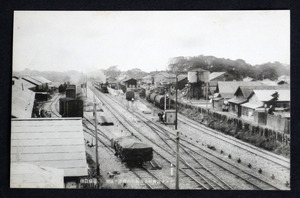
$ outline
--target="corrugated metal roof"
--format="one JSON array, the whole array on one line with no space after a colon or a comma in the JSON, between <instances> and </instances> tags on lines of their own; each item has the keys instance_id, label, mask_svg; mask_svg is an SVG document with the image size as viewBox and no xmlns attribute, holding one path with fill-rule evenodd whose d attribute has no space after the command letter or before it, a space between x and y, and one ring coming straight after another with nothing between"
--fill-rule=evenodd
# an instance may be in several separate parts
<instances>
[{"instance_id":1,"label":"corrugated metal roof","mask_svg":"<svg viewBox=\"0 0 300 198\"><path fill-rule=\"evenodd\" d=\"M64 188L64 172L62 169L58 169L54 168L31 164L23 163L12 163L11 166L10 183L10 187L13 188Z\"/></svg>"},{"instance_id":2,"label":"corrugated metal roof","mask_svg":"<svg viewBox=\"0 0 300 198\"><path fill-rule=\"evenodd\" d=\"M256 103L252 103L248 102L248 103L241 104L241 106L246 107L253 109L254 109L264 106L262 104Z\"/></svg>"},{"instance_id":3,"label":"corrugated metal roof","mask_svg":"<svg viewBox=\"0 0 300 198\"><path fill-rule=\"evenodd\" d=\"M35 79L29 76L24 76L26 77L21 78L35 85L39 85L38 86L43 84L39 81L38 81Z\"/></svg>"},{"instance_id":4,"label":"corrugated metal roof","mask_svg":"<svg viewBox=\"0 0 300 198\"><path fill-rule=\"evenodd\" d=\"M18 88L21 89L28 90L26 89L34 88L36 85L25 80L20 78L19 79L13 78L14 82L14 85L13 86Z\"/></svg>"},{"instance_id":5,"label":"corrugated metal roof","mask_svg":"<svg viewBox=\"0 0 300 198\"><path fill-rule=\"evenodd\" d=\"M254 94L255 94L259 101L269 101L274 98L273 97L272 95L276 92L277 92L279 96L277 101L290 101L290 90L253 90Z\"/></svg>"},{"instance_id":6,"label":"corrugated metal roof","mask_svg":"<svg viewBox=\"0 0 300 198\"><path fill-rule=\"evenodd\" d=\"M31 118L34 102L35 97L35 93L33 91L27 90L21 91L23 90L18 88L14 86L12 88L12 99L11 114L13 117L20 118Z\"/></svg>"},{"instance_id":7,"label":"corrugated metal roof","mask_svg":"<svg viewBox=\"0 0 300 198\"><path fill-rule=\"evenodd\" d=\"M41 76L33 76L35 77L31 77L38 81L44 84L45 83L51 83L51 81Z\"/></svg>"},{"instance_id":8,"label":"corrugated metal roof","mask_svg":"<svg viewBox=\"0 0 300 198\"><path fill-rule=\"evenodd\" d=\"M210 81L226 73L224 72L213 72L209 74L209 81Z\"/></svg>"},{"instance_id":9,"label":"corrugated metal roof","mask_svg":"<svg viewBox=\"0 0 300 198\"><path fill-rule=\"evenodd\" d=\"M27 163L38 164L43 166L47 166L64 170L64 176L74 177L79 176L85 176L88 174L83 134L82 122L82 118L37 118L33 119L12 119L11 124L11 163L19 161Z\"/></svg>"},{"instance_id":10,"label":"corrugated metal roof","mask_svg":"<svg viewBox=\"0 0 300 198\"><path fill-rule=\"evenodd\" d=\"M239 86L257 86L264 85L261 82L257 81L248 82L238 81L219 81L217 87L219 88L217 88L220 94L223 98L230 98L234 97L234 93L235 93Z\"/></svg>"}]
</instances>

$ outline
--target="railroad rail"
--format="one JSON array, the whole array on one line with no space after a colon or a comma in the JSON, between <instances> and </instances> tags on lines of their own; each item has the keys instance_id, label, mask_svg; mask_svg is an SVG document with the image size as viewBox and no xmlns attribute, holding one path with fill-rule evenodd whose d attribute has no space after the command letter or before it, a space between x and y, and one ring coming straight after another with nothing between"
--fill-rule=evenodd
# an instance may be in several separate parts
<instances>
[{"instance_id":1,"label":"railroad rail","mask_svg":"<svg viewBox=\"0 0 300 198\"><path fill-rule=\"evenodd\" d=\"M253 186L257 189L266 190L272 190L270 189L277 190L281 188L279 187L274 185L252 174L239 169L237 166L236 169L239 170L239 173L234 173L233 171L227 170L229 168L224 168L223 166L223 170L224 169L231 173L247 182ZM226 188L231 189L232 189L230 186L223 181L218 178L225 186ZM187 147L190 151L186 151L188 150L184 149L190 156L193 156L189 153L192 151L194 152L194 151ZM141 118L141 116L145 117L143 115L139 113L138 117ZM251 178L255 178L256 181L252 182L251 179ZM240 175L241 171L244 175L242 178ZM215 184L219 187L221 186L216 183ZM259 187L256 183L259 183L260 185ZM183 149L183 145L181 145L182 150ZM207 170L207 171L211 173L211 171ZM216 189L216 187L213 187L213 189ZM174 148L172 147L169 145L170 148ZM130 112L133 113L137 113L135 112ZM166 132L163 134L166 135ZM148 125L146 121L145 123ZM122 105L123 107L123 104L119 104ZM150 120L147 121L151 122ZM229 164L228 162L225 163ZM164 140L163 137L162 140ZM167 141L166 144L168 144ZM200 148L201 149L199 146L198 149ZM198 153L197 153L198 155L200 154ZM195 157L192 158L195 159ZM224 188L224 187L222 188L223 190ZM167 136L169 137L168 134ZM116 102L118 102L117 100ZM203 168L203 165L202 166Z\"/></svg>"},{"instance_id":2,"label":"railroad rail","mask_svg":"<svg viewBox=\"0 0 300 198\"><path fill-rule=\"evenodd\" d=\"M133 135L142 141L139 137L136 136L136 133L139 133L141 135L154 145L156 146L156 149L153 150L159 155L170 163L174 164L174 162L173 162L162 155L161 156L161 151L163 151L165 153L169 154L169 156L173 158L173 153L167 150L157 143L143 134L138 131L140 130L131 125L130 121L124 116L124 115L116 113L119 112L110 104L107 101L107 100L103 98L106 97L101 94L101 99L100 99L98 94L100 94L101 93L97 92L96 93L97 98L103 102L104 100L106 104L109 104L105 106L108 107L109 105L109 110L120 122L128 131L133 131L137 132L134 134L133 132ZM212 186L208 187L207 186L207 185L203 179L202 180L201 182L196 179L189 174L188 174L186 170L182 169L179 170L190 178L196 185L199 189L210 189L214 188ZM121 119L128 123L131 128L130 130L128 126L125 126L123 122L121 122ZM193 174L199 175L199 173L193 168L192 168L194 173ZM160 149L160 152L155 151L155 150ZM191 168L187 166L186 166L186 168Z\"/></svg>"},{"instance_id":3,"label":"railroad rail","mask_svg":"<svg viewBox=\"0 0 300 198\"><path fill-rule=\"evenodd\" d=\"M130 171L131 171L150 189L169 189L169 187L162 181L152 173L146 168L145 167L141 167L139 168L131 168ZM99 138L98 137L98 141L105 146L108 150L114 154L115 152L110 146ZM91 129L90 127L85 124L84 125L89 131L85 131L87 133L93 137L95 137L95 133L94 135L95 130ZM110 139L104 132L99 129L97 129L99 135L105 138L106 140L110 141ZM89 123L94 126L94 123L87 118L86 117L83 119ZM90 131L93 131L93 133L89 132Z\"/></svg>"}]
</instances>

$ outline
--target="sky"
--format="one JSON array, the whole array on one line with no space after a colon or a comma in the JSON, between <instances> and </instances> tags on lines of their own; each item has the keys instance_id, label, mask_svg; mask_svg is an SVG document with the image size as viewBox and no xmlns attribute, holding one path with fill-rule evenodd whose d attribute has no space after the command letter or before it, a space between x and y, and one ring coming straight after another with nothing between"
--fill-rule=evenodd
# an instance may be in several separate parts
<instances>
[{"instance_id":1,"label":"sky","mask_svg":"<svg viewBox=\"0 0 300 198\"><path fill-rule=\"evenodd\" d=\"M279 11L14 11L13 45L13 71L20 71L26 68L43 71L61 71L76 70L84 72L107 68L116 64L120 70L124 71L135 68L148 72L158 70L166 70L172 57L187 56L210 55L220 58L241 59L252 65L277 61L290 65L290 13L287 9Z\"/></svg>"}]
</instances>

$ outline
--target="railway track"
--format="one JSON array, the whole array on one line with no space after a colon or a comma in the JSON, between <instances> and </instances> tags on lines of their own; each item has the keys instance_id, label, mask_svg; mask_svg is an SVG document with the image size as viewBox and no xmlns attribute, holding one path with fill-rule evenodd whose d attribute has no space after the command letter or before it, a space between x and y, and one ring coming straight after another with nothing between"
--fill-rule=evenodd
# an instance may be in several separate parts
<instances>
[{"instance_id":1,"label":"railway track","mask_svg":"<svg viewBox=\"0 0 300 198\"><path fill-rule=\"evenodd\" d=\"M238 178L240 178L248 183L254 187L254 189L265 190L278 190L281 188L277 185L274 185L255 175L254 175L247 171L241 170L239 167L232 165L232 163L225 162L225 163L227 167L221 166L224 170L229 172L234 175ZM185 145L181 145L181 148L190 156L196 161L197 161L199 166L200 164L205 170L211 174L213 174L210 170L204 167L191 153L191 152L195 152L198 156L203 156L196 152L192 149L189 147ZM232 189L229 185L219 178L218 177L219 183L219 185L216 181L214 187L210 183L210 186L214 189L218 189L219 187L222 189ZM162 129L166 131L162 133L168 137L165 138L169 138L169 135L166 133L171 133L169 132L164 129ZM137 117L142 118L140 117L144 117L142 113L138 113ZM149 120L146 122L144 121L147 125L150 125L146 123L149 122L153 122ZM210 161L216 164L218 164L219 163L213 162L211 159ZM171 149L175 147L173 145L173 147L169 145ZM132 114L137 113L135 112L131 112ZM221 158L216 156L214 156L219 159ZM202 149L199 147L197 147L197 149ZM190 142L185 141L189 144ZM210 180L212 182L213 182L211 178ZM220 185L221 182L223 186ZM208 182L205 179L206 183ZM230 168L227 166L231 166ZM168 144L167 142L164 143ZM161 139L164 140L164 138ZM174 149L173 152L175 152Z\"/></svg>"},{"instance_id":2,"label":"railway track","mask_svg":"<svg viewBox=\"0 0 300 198\"><path fill-rule=\"evenodd\" d=\"M152 189L169 189L169 188L165 183L152 173L147 168L143 167L138 167L140 168L130 168L129 170L133 172L139 180L143 182L147 188ZM115 154L115 151L111 148L109 144L110 142L110 138L102 131L98 129L97 128L98 134L108 141L108 143L106 143L99 138L98 139L99 142L103 145L113 154ZM84 131L93 137L95 138L95 130L91 129L87 124L84 124L84 128L85 126L88 130ZM88 118L84 118L86 122L87 122L94 126L94 123L90 120Z\"/></svg>"},{"instance_id":3,"label":"railway track","mask_svg":"<svg viewBox=\"0 0 300 198\"><path fill-rule=\"evenodd\" d=\"M241 141L237 141L235 138L226 136L223 134L200 124L194 121L179 114L178 119L183 123L191 127L207 134L223 141L231 144L239 148L240 149L246 150L248 152L256 155L266 159L289 170L290 170L290 160L287 159L281 156L276 155L272 153L258 148L252 145L245 143Z\"/></svg>"},{"instance_id":4,"label":"railway track","mask_svg":"<svg viewBox=\"0 0 300 198\"><path fill-rule=\"evenodd\" d=\"M199 123L180 114L178 114L178 121L179 121L188 126L206 134L224 142L231 144L240 149L247 151L249 153L254 154L257 156L267 160L284 168L288 170L290 170L290 160L282 156L277 155L268 151L264 150L252 145L236 139L236 138L223 134L217 131L203 125ZM145 101L141 100L141 103L142 101L145 105Z\"/></svg>"},{"instance_id":5,"label":"railway track","mask_svg":"<svg viewBox=\"0 0 300 198\"><path fill-rule=\"evenodd\" d=\"M51 114L56 116L57 117L61 117L60 113L59 115L58 104L57 106L58 101L61 96L61 94L58 94L55 98L50 104L50 108Z\"/></svg>"},{"instance_id":6,"label":"railway track","mask_svg":"<svg viewBox=\"0 0 300 198\"><path fill-rule=\"evenodd\" d=\"M104 95L101 94L102 98L99 98L99 92L96 92L96 96L103 102L108 104L104 106L108 107L109 105L109 110L120 122L128 131L134 131L133 135L143 142L147 141L148 142L153 146L154 146L154 151L165 160L169 162L169 163L176 164L172 161L164 156L165 154L169 155L169 159L170 158L174 159L174 153L171 152L167 150L157 143L143 134L139 132L139 129L133 126L131 122L123 115L118 113L118 111L112 105L107 102L107 99L103 99ZM209 186L202 177L193 167L190 167L187 165L186 166L185 169L181 169L180 170L182 174L187 176L189 180L193 181L193 188L191 189L213 189L213 186ZM197 175L198 179L195 178L195 177L188 173L188 171L186 169L192 169L193 174ZM120 120L125 120L129 126L127 126ZM137 137L137 133L143 137L143 141L140 137ZM187 164L186 162L182 161L183 163ZM201 178L201 181L199 181L199 178ZM161 154L164 153L164 155Z\"/></svg>"}]
</instances>

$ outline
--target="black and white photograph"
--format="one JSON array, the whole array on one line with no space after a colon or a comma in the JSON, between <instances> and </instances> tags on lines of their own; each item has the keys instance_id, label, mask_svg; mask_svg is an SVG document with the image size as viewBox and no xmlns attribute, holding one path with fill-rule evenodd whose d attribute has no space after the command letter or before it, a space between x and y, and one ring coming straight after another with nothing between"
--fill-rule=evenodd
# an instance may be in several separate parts
<instances>
[{"instance_id":1,"label":"black and white photograph","mask_svg":"<svg viewBox=\"0 0 300 198\"><path fill-rule=\"evenodd\" d=\"M10 188L33 189L132 189L155 190L228 190L291 191L291 136L290 109L291 105L290 80L290 10L164 11L20 11L13 12L12 75L10 154Z\"/></svg>"}]
</instances>

